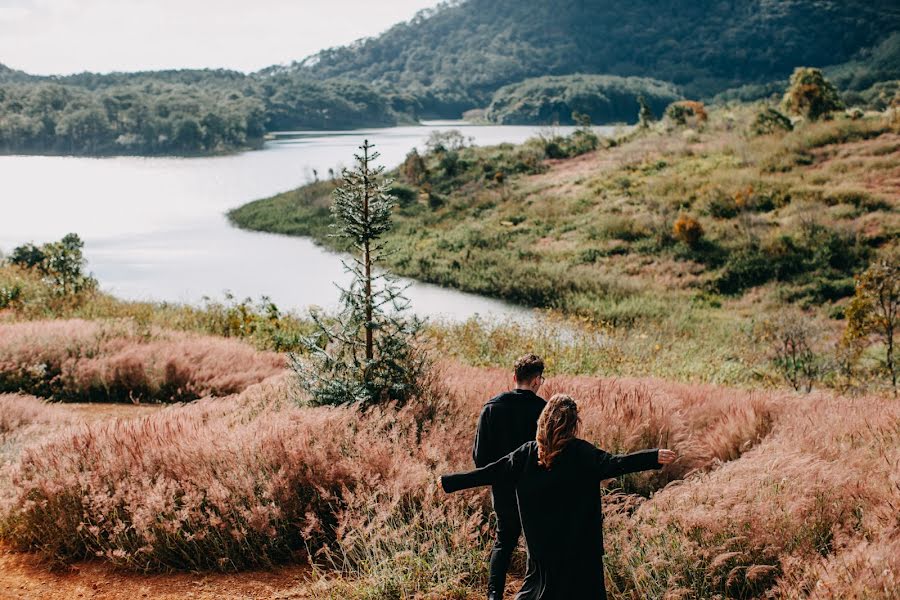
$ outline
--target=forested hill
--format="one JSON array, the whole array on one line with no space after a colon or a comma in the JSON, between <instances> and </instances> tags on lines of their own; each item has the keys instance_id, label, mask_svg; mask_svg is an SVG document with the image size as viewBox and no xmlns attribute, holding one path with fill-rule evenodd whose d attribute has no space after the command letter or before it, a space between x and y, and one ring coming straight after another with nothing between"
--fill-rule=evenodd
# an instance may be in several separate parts
<instances>
[{"instance_id":1,"label":"forested hill","mask_svg":"<svg viewBox=\"0 0 900 600\"><path fill-rule=\"evenodd\" d=\"M0 64L0 83L16 81L24 81L32 78L31 76L21 71L12 69L1 63Z\"/></svg>"},{"instance_id":2,"label":"forested hill","mask_svg":"<svg viewBox=\"0 0 900 600\"><path fill-rule=\"evenodd\" d=\"M0 153L101 154L194 154L226 152L259 146L266 132L295 129L326 129L394 125L403 120L412 120L414 116L403 114L403 100L394 102L390 95L363 83L345 80L317 80L301 74L258 76L223 69L185 70L106 74L84 73L67 76L33 76L4 67L0 68Z\"/></svg>"},{"instance_id":3,"label":"forested hill","mask_svg":"<svg viewBox=\"0 0 900 600\"><path fill-rule=\"evenodd\" d=\"M396 26L381 35L349 46L327 49L287 68L322 78L343 76L402 89L419 97L424 110L438 116L457 115L465 109L487 106L495 89L535 76L583 73L651 77L677 84L687 96L706 97L739 85L783 79L798 65L819 66L845 63L900 29L900 6L893 0L598 0L471 0L447 3Z\"/></svg>"}]
</instances>

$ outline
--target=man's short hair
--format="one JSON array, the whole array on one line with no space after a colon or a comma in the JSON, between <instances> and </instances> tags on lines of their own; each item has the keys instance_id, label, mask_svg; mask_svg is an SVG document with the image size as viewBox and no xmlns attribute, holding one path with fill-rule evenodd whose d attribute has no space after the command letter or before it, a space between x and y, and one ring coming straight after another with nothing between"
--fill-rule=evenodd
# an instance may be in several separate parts
<instances>
[{"instance_id":1,"label":"man's short hair","mask_svg":"<svg viewBox=\"0 0 900 600\"><path fill-rule=\"evenodd\" d=\"M540 357L532 353L528 353L515 361L514 368L515 377L516 381L523 383L529 381L535 377L543 374L544 368L544 362Z\"/></svg>"}]
</instances>

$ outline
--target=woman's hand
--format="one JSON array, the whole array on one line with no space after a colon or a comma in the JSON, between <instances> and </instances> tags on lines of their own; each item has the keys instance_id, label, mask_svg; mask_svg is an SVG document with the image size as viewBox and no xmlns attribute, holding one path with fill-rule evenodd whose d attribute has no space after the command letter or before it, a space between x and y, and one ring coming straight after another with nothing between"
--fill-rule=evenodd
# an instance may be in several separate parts
<instances>
[{"instance_id":1,"label":"woman's hand","mask_svg":"<svg viewBox=\"0 0 900 600\"><path fill-rule=\"evenodd\" d=\"M663 465L670 464L676 460L677 456L675 452L671 450L667 449L659 449L658 452L658 463Z\"/></svg>"}]
</instances>

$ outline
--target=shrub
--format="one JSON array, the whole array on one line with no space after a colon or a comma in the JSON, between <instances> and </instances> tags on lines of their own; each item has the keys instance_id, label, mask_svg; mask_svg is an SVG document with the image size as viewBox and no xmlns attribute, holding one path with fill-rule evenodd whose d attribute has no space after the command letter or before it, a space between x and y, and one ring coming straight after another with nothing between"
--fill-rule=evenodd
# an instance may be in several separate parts
<instances>
[{"instance_id":1,"label":"shrub","mask_svg":"<svg viewBox=\"0 0 900 600\"><path fill-rule=\"evenodd\" d=\"M787 111L804 117L812 121L818 120L843 107L835 88L824 76L820 69L805 67L797 67L791 77L789 86L783 98L783 105Z\"/></svg>"},{"instance_id":2,"label":"shrub","mask_svg":"<svg viewBox=\"0 0 900 600\"><path fill-rule=\"evenodd\" d=\"M98 283L89 275L84 273L85 261L82 251L84 245L77 234L70 233L57 242L48 243L38 247L30 243L14 249L10 256L10 263L20 267L39 271L44 280L51 286L55 293L61 296L68 296L95 289Z\"/></svg>"},{"instance_id":3,"label":"shrub","mask_svg":"<svg viewBox=\"0 0 900 600\"><path fill-rule=\"evenodd\" d=\"M773 365L786 382L797 391L810 392L820 376L822 369L822 362L815 352L818 334L815 324L811 321L814 317L801 311L781 309L774 318L768 319L761 324L760 333L762 340L769 346Z\"/></svg>"},{"instance_id":4,"label":"shrub","mask_svg":"<svg viewBox=\"0 0 900 600\"><path fill-rule=\"evenodd\" d=\"M639 105L638 122L639 127L644 128L648 128L653 121L657 120L651 108L647 102L645 97L642 93L637 99Z\"/></svg>"},{"instance_id":5,"label":"shrub","mask_svg":"<svg viewBox=\"0 0 900 600\"><path fill-rule=\"evenodd\" d=\"M880 258L866 269L857 279L854 296L846 310L847 322L844 336L847 341L860 340L875 336L884 344L885 367L891 379L896 394L897 386L897 370L894 357L895 334L900 327L900 256L895 252Z\"/></svg>"},{"instance_id":6,"label":"shrub","mask_svg":"<svg viewBox=\"0 0 900 600\"><path fill-rule=\"evenodd\" d=\"M419 194L418 190L412 187L396 183L392 183L390 190L390 193L396 198L399 205L402 206L408 206L417 200Z\"/></svg>"},{"instance_id":7,"label":"shrub","mask_svg":"<svg viewBox=\"0 0 900 600\"><path fill-rule=\"evenodd\" d=\"M651 234L644 225L640 224L633 217L618 215L604 215L602 220L598 225L598 231L597 235L603 238L610 239L620 240L628 242L637 240L646 237Z\"/></svg>"},{"instance_id":8,"label":"shrub","mask_svg":"<svg viewBox=\"0 0 900 600\"><path fill-rule=\"evenodd\" d=\"M9 286L0 286L0 310L11 307L16 304L21 300L23 292L22 286L18 284L14 284Z\"/></svg>"},{"instance_id":9,"label":"shrub","mask_svg":"<svg viewBox=\"0 0 900 600\"><path fill-rule=\"evenodd\" d=\"M747 245L731 252L722 271L716 280L715 285L716 290L724 294L735 294L747 289L767 282L778 274L777 267L760 249L757 245Z\"/></svg>"},{"instance_id":10,"label":"shrub","mask_svg":"<svg viewBox=\"0 0 900 600\"><path fill-rule=\"evenodd\" d=\"M793 125L788 117L772 107L767 107L758 112L752 125L751 130L755 135L766 135L778 132L793 131Z\"/></svg>"},{"instance_id":11,"label":"shrub","mask_svg":"<svg viewBox=\"0 0 900 600\"><path fill-rule=\"evenodd\" d=\"M814 221L807 221L801 224L799 235L784 235L774 238L763 244L753 241L732 250L715 284L716 288L723 293L733 294L772 280L787 281L799 280L806 281L818 274L826 274L830 277L850 274L864 262L870 250L854 235L829 228Z\"/></svg>"},{"instance_id":12,"label":"shrub","mask_svg":"<svg viewBox=\"0 0 900 600\"><path fill-rule=\"evenodd\" d=\"M736 216L739 212L737 203L732 195L719 191L715 191L710 197L706 204L706 210L710 216L720 219L730 219Z\"/></svg>"},{"instance_id":13,"label":"shrub","mask_svg":"<svg viewBox=\"0 0 900 600\"><path fill-rule=\"evenodd\" d=\"M414 147L407 155L400 169L401 173L408 182L414 185L419 185L427 179L428 175L427 167L425 161Z\"/></svg>"},{"instance_id":14,"label":"shrub","mask_svg":"<svg viewBox=\"0 0 900 600\"><path fill-rule=\"evenodd\" d=\"M467 139L460 130L452 129L453 130L441 131L437 130L432 132L426 142L427 149L430 154L454 152L460 151L470 145L471 138Z\"/></svg>"},{"instance_id":15,"label":"shrub","mask_svg":"<svg viewBox=\"0 0 900 600\"><path fill-rule=\"evenodd\" d=\"M676 220L673 225L673 235L677 240L682 242L692 248L696 248L700 242L704 232L701 224L694 218L685 214L681 214Z\"/></svg>"},{"instance_id":16,"label":"shrub","mask_svg":"<svg viewBox=\"0 0 900 600\"><path fill-rule=\"evenodd\" d=\"M708 120L708 116L703 102L685 100L672 103L666 108L665 115L674 123L678 125L683 125L700 126Z\"/></svg>"},{"instance_id":17,"label":"shrub","mask_svg":"<svg viewBox=\"0 0 900 600\"><path fill-rule=\"evenodd\" d=\"M42 249L32 243L27 243L13 249L8 259L10 264L29 269L39 267L45 260L46 256Z\"/></svg>"}]
</instances>

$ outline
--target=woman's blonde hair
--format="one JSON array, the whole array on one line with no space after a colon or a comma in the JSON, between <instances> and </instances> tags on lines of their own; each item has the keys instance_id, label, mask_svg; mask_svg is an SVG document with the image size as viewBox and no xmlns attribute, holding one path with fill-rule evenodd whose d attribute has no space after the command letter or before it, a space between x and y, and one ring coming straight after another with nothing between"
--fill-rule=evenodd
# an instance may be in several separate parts
<instances>
[{"instance_id":1,"label":"woman's blonde hair","mask_svg":"<svg viewBox=\"0 0 900 600\"><path fill-rule=\"evenodd\" d=\"M577 406L573 398L564 394L555 394L544 408L538 420L536 439L537 443L539 464L549 469L556 458L561 452L567 443L575 439L580 422Z\"/></svg>"}]
</instances>

